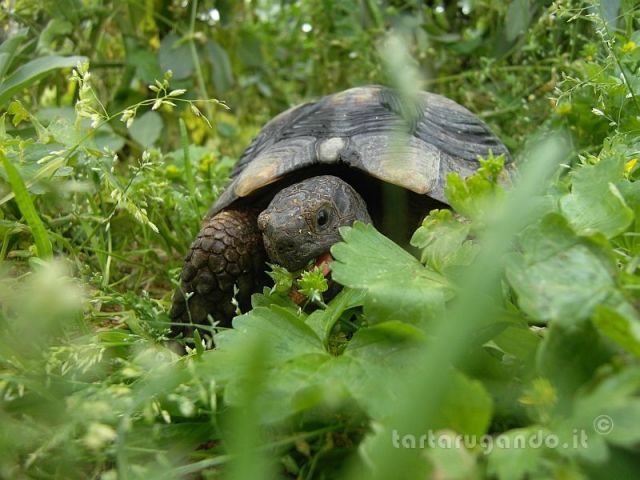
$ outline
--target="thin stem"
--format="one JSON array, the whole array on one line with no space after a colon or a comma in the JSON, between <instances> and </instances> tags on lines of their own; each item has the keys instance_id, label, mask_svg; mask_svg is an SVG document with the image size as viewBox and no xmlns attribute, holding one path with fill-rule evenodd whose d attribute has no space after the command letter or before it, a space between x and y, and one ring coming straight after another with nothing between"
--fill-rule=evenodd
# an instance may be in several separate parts
<instances>
[{"instance_id":1,"label":"thin stem","mask_svg":"<svg viewBox=\"0 0 640 480\"><path fill-rule=\"evenodd\" d=\"M189 28L188 41L193 62L195 67L198 86L202 98L206 98L208 97L204 79L197 52L194 39L195 37L195 23L198 5L198 0L193 0L192 5L190 23ZM213 111L207 102L205 106L207 118L213 118Z\"/></svg>"}]
</instances>

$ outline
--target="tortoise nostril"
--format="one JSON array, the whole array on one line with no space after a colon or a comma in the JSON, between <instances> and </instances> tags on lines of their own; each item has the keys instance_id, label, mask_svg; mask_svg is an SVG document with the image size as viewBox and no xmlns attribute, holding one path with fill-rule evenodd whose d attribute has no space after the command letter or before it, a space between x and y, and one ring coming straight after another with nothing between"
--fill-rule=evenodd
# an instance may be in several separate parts
<instances>
[{"instance_id":1,"label":"tortoise nostril","mask_svg":"<svg viewBox=\"0 0 640 480\"><path fill-rule=\"evenodd\" d=\"M288 252L294 251L296 247L295 242L290 239L283 239L278 242L278 246L280 250Z\"/></svg>"}]
</instances>

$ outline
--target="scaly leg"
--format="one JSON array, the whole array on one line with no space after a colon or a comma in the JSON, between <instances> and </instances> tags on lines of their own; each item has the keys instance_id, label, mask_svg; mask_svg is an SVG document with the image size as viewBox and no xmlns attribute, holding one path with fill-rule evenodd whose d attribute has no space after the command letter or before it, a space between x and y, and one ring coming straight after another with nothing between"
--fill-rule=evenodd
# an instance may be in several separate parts
<instances>
[{"instance_id":1,"label":"scaly leg","mask_svg":"<svg viewBox=\"0 0 640 480\"><path fill-rule=\"evenodd\" d=\"M239 209L227 209L211 217L206 218L186 257L181 275L181 284L174 294L170 316L173 322L188 324L209 324L208 315L225 326L229 326L236 310L232 302L235 284L239 289L236 298L242 311L246 311L250 306L250 295L266 284L265 265L266 256L261 235L257 227L256 212ZM175 325L174 332L190 333L193 328L183 325Z\"/></svg>"}]
</instances>

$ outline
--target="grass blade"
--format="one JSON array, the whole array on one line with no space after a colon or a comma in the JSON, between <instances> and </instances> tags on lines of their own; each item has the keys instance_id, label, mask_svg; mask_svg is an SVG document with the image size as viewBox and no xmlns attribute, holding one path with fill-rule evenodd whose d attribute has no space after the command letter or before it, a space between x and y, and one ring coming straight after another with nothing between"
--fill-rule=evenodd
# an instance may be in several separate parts
<instances>
[{"instance_id":1,"label":"grass blade","mask_svg":"<svg viewBox=\"0 0 640 480\"><path fill-rule=\"evenodd\" d=\"M7 159L4 153L0 152L0 159L5 170L10 183L15 194L15 199L21 213L30 227L35 241L39 258L50 258L52 255L52 246L46 230L36 210L26 186L16 167Z\"/></svg>"},{"instance_id":2,"label":"grass blade","mask_svg":"<svg viewBox=\"0 0 640 480\"><path fill-rule=\"evenodd\" d=\"M181 141L181 145L183 150L184 168L186 184L193 203L197 211L200 212L199 205L195 184L195 183L189 150L189 142L187 130L183 119L179 119Z\"/></svg>"},{"instance_id":3,"label":"grass blade","mask_svg":"<svg viewBox=\"0 0 640 480\"><path fill-rule=\"evenodd\" d=\"M0 86L0 106L7 102L19 91L37 81L54 70L74 67L80 62L86 60L86 57L78 56L65 57L52 55L35 59L16 69Z\"/></svg>"},{"instance_id":4,"label":"grass blade","mask_svg":"<svg viewBox=\"0 0 640 480\"><path fill-rule=\"evenodd\" d=\"M0 45L0 81L3 78L13 62L17 50L23 43L27 37L28 29L24 28L18 31Z\"/></svg>"}]
</instances>

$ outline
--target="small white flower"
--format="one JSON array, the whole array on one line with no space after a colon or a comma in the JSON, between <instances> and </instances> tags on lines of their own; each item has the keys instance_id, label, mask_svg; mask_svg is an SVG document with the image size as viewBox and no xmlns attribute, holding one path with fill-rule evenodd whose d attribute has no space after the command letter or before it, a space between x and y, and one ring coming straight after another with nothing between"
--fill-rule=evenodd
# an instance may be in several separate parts
<instances>
[{"instance_id":1,"label":"small white flower","mask_svg":"<svg viewBox=\"0 0 640 480\"><path fill-rule=\"evenodd\" d=\"M90 424L84 439L84 443L92 450L97 450L114 441L117 437L116 431L111 426L101 423L95 422Z\"/></svg>"},{"instance_id":2,"label":"small white flower","mask_svg":"<svg viewBox=\"0 0 640 480\"><path fill-rule=\"evenodd\" d=\"M605 116L605 115L603 111L594 107L591 111L596 115L599 116Z\"/></svg>"}]
</instances>

